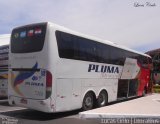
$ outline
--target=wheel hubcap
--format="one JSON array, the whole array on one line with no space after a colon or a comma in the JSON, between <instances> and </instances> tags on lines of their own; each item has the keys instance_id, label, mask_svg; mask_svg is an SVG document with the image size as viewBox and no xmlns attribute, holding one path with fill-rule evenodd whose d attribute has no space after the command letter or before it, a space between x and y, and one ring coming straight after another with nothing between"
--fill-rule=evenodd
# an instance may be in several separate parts
<instances>
[{"instance_id":1,"label":"wheel hubcap","mask_svg":"<svg viewBox=\"0 0 160 124\"><path fill-rule=\"evenodd\" d=\"M85 101L85 105L88 107L91 107L92 105L92 99L89 97L87 97Z\"/></svg>"}]
</instances>

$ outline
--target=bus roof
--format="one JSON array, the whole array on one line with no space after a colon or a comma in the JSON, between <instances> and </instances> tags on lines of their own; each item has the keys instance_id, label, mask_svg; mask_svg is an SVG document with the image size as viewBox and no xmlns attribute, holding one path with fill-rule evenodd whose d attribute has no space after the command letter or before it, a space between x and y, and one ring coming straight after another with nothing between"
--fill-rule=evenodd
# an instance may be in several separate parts
<instances>
[{"instance_id":1,"label":"bus roof","mask_svg":"<svg viewBox=\"0 0 160 124\"><path fill-rule=\"evenodd\" d=\"M95 41L98 42L110 45L111 46L119 48L124 50L138 54L144 56L151 58L150 56L141 52L136 51L126 47L118 44L116 43L110 42L112 41L104 40L100 39L96 37L83 34L72 30L62 26L56 24L51 22L41 22L44 23L48 23L49 26L56 27L54 28L58 30L65 31L67 33L75 34L75 35L86 38L86 39L90 39ZM19 26L22 27L31 25L35 25L33 24L28 24L30 25ZM41 23L36 23L39 24ZM20 27L15 27L18 28Z\"/></svg>"},{"instance_id":2,"label":"bus roof","mask_svg":"<svg viewBox=\"0 0 160 124\"><path fill-rule=\"evenodd\" d=\"M10 34L3 34L1 35L0 36L0 46L7 45L9 45L10 39Z\"/></svg>"}]
</instances>

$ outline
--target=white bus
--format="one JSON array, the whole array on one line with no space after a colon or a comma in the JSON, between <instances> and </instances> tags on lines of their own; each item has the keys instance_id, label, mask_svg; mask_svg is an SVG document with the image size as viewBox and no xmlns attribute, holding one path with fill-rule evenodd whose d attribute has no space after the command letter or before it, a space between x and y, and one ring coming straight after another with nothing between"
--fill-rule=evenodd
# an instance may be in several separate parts
<instances>
[{"instance_id":1,"label":"white bus","mask_svg":"<svg viewBox=\"0 0 160 124\"><path fill-rule=\"evenodd\" d=\"M9 56L9 59L11 63L11 68L9 71L10 76L9 83L9 90L8 97L10 105L16 105L45 112L60 112L83 108L83 110L88 110L98 106L98 107L105 106L108 102L115 101L121 98L126 98L136 96L144 95L147 91L148 82L150 77L150 72L148 66L150 58L149 56L109 42L81 34L49 22L44 23L40 23L27 25L19 27L13 29L11 37Z\"/></svg>"},{"instance_id":2,"label":"white bus","mask_svg":"<svg viewBox=\"0 0 160 124\"><path fill-rule=\"evenodd\" d=\"M3 34L5 35L0 35L0 98L8 97L8 57L9 47L10 35L8 34Z\"/></svg>"}]
</instances>

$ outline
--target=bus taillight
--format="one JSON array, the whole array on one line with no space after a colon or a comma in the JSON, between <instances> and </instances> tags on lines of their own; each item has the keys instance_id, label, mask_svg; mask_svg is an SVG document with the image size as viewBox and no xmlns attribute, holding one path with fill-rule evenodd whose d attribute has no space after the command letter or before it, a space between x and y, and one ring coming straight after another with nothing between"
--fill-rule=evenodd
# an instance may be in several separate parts
<instances>
[{"instance_id":1,"label":"bus taillight","mask_svg":"<svg viewBox=\"0 0 160 124\"><path fill-rule=\"evenodd\" d=\"M50 97L52 89L52 75L48 70L46 73L46 98Z\"/></svg>"},{"instance_id":2,"label":"bus taillight","mask_svg":"<svg viewBox=\"0 0 160 124\"><path fill-rule=\"evenodd\" d=\"M48 71L47 70L46 79L46 87L52 87L52 74Z\"/></svg>"}]
</instances>

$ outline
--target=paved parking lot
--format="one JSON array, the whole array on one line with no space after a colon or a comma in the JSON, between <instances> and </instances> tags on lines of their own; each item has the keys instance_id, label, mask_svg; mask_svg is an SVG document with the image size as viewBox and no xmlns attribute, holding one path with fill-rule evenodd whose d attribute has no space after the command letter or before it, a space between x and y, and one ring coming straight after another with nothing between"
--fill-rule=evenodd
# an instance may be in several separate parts
<instances>
[{"instance_id":1,"label":"paved parking lot","mask_svg":"<svg viewBox=\"0 0 160 124\"><path fill-rule=\"evenodd\" d=\"M111 124L122 122L125 123L130 124L130 122L133 124L133 120L127 120L127 118L155 118L154 123L159 124L160 122L160 94L152 94L144 97L140 97L135 99L130 100L116 103L100 108L84 112L82 112L79 110L72 111L68 112L58 113L53 113L49 114L37 111L27 109L19 107L13 106L9 106L7 100L0 100L0 124L5 118L13 120L18 121L22 124L29 124L27 123L34 124L44 124L42 123L49 124L55 124L67 123L88 124L100 124L104 123L107 124L108 122ZM111 118L111 120L107 121L103 119L108 119L106 118ZM123 120L115 120L115 118L120 118ZM135 123L139 123L136 120ZM139 121L143 121L145 120L141 120ZM156 119L159 118L159 120ZM149 120L152 121L151 119Z\"/></svg>"},{"instance_id":2,"label":"paved parking lot","mask_svg":"<svg viewBox=\"0 0 160 124\"><path fill-rule=\"evenodd\" d=\"M94 121L87 120L83 120L79 119L78 112L79 114L80 110L71 111L67 112L55 113L46 113L33 110L30 110L25 108L14 106L10 106L8 103L7 99L0 99L0 124L62 124L67 123L67 124L71 123L80 124L96 124L96 122Z\"/></svg>"},{"instance_id":3,"label":"paved parking lot","mask_svg":"<svg viewBox=\"0 0 160 124\"><path fill-rule=\"evenodd\" d=\"M8 103L7 99L2 99L4 100L0 100L0 113L12 111L21 110L25 110L25 108L14 106L10 106Z\"/></svg>"},{"instance_id":4,"label":"paved parking lot","mask_svg":"<svg viewBox=\"0 0 160 124\"><path fill-rule=\"evenodd\" d=\"M79 117L83 119L92 118L120 118L135 117L133 118L140 117L145 117L145 118L149 117L156 118L160 118L160 94L151 94L144 97L140 97L136 99L128 100L130 101L121 102L116 104L110 105L100 108L99 108L92 110L84 112L80 112L79 115Z\"/></svg>"}]
</instances>

